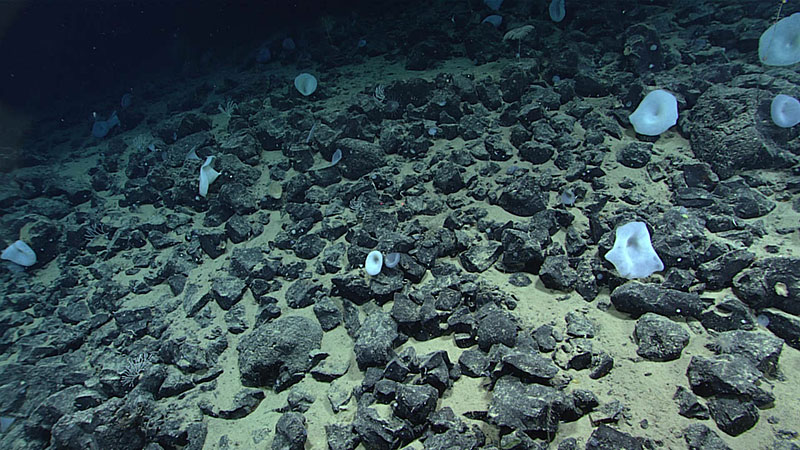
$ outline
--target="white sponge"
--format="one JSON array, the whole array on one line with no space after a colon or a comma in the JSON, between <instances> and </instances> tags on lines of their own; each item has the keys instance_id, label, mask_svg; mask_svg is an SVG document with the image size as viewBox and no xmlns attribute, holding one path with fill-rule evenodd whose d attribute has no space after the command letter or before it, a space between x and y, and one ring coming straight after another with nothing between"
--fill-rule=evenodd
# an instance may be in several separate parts
<instances>
[{"instance_id":1,"label":"white sponge","mask_svg":"<svg viewBox=\"0 0 800 450\"><path fill-rule=\"evenodd\" d=\"M5 249L0 256L0 258L4 259L25 267L31 266L35 264L37 260L36 254L30 246L21 240L17 240Z\"/></svg>"},{"instance_id":2,"label":"white sponge","mask_svg":"<svg viewBox=\"0 0 800 450\"><path fill-rule=\"evenodd\" d=\"M208 156L202 166L201 165L199 180L199 193L202 197L206 197L208 191L209 185L217 179L221 173L215 170L211 165L215 156Z\"/></svg>"},{"instance_id":3,"label":"white sponge","mask_svg":"<svg viewBox=\"0 0 800 450\"><path fill-rule=\"evenodd\" d=\"M771 26L762 34L759 40L759 59L763 64L773 66L783 66L795 64L800 61L800 13L796 13L782 19Z\"/></svg>"},{"instance_id":4,"label":"white sponge","mask_svg":"<svg viewBox=\"0 0 800 450\"><path fill-rule=\"evenodd\" d=\"M301 73L294 79L294 84L297 90L304 96L308 96L312 94L317 88L318 84L317 79L312 75L308 73Z\"/></svg>"},{"instance_id":5,"label":"white sponge","mask_svg":"<svg viewBox=\"0 0 800 450\"><path fill-rule=\"evenodd\" d=\"M605 255L605 259L611 262L622 277L630 279L647 277L653 273L664 269L664 265L653 248L650 235L644 222L631 222L617 228L616 237L613 248Z\"/></svg>"},{"instance_id":6,"label":"white sponge","mask_svg":"<svg viewBox=\"0 0 800 450\"><path fill-rule=\"evenodd\" d=\"M369 253L366 258L364 267L366 271L369 275L374 276L379 274L382 268L383 264L383 256L380 251L374 250Z\"/></svg>"},{"instance_id":7,"label":"white sponge","mask_svg":"<svg viewBox=\"0 0 800 450\"><path fill-rule=\"evenodd\" d=\"M654 90L646 95L637 108L629 117L629 119L636 132L642 135L653 136L657 136L676 124L678 117L677 99L670 93L663 90Z\"/></svg>"},{"instance_id":8,"label":"white sponge","mask_svg":"<svg viewBox=\"0 0 800 450\"><path fill-rule=\"evenodd\" d=\"M780 127L785 128L789 128L794 126L800 122L800 101L793 97L779 93L773 100L771 104L771 117L774 123Z\"/></svg>"}]
</instances>

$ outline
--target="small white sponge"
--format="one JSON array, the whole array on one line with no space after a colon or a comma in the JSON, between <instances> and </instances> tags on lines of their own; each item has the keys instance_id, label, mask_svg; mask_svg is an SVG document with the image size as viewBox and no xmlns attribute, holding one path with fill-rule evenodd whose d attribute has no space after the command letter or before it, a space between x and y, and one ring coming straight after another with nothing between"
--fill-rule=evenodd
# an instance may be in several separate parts
<instances>
[{"instance_id":1,"label":"small white sponge","mask_svg":"<svg viewBox=\"0 0 800 450\"><path fill-rule=\"evenodd\" d=\"M793 97L782 94L778 94L773 100L771 104L771 117L774 123L780 127L785 128L789 128L794 126L800 122L800 101Z\"/></svg>"},{"instance_id":2,"label":"small white sponge","mask_svg":"<svg viewBox=\"0 0 800 450\"><path fill-rule=\"evenodd\" d=\"M653 248L650 235L644 222L631 222L617 228L616 237L613 248L605 254L605 259L611 262L622 277L630 279L647 277L653 273L664 269L664 265Z\"/></svg>"},{"instance_id":3,"label":"small white sponge","mask_svg":"<svg viewBox=\"0 0 800 450\"><path fill-rule=\"evenodd\" d=\"M301 73L294 79L294 84L297 90L304 96L308 96L312 94L317 88L318 84L317 79L312 75L308 73Z\"/></svg>"},{"instance_id":4,"label":"small white sponge","mask_svg":"<svg viewBox=\"0 0 800 450\"><path fill-rule=\"evenodd\" d=\"M366 271L369 275L374 276L379 274L382 268L383 264L383 256L380 251L374 250L369 253L366 258L364 267Z\"/></svg>"},{"instance_id":5,"label":"small white sponge","mask_svg":"<svg viewBox=\"0 0 800 450\"><path fill-rule=\"evenodd\" d=\"M201 165L199 180L199 192L200 196L205 197L207 196L209 185L215 181L221 174L221 172L216 171L211 165L215 156L208 156L202 166Z\"/></svg>"}]
</instances>

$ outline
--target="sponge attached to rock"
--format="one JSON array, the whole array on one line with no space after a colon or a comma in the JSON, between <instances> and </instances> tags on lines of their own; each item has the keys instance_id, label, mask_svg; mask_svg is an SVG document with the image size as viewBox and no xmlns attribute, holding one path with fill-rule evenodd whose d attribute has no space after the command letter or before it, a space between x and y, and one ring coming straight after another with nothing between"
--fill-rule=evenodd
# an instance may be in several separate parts
<instances>
[{"instance_id":1,"label":"sponge attached to rock","mask_svg":"<svg viewBox=\"0 0 800 450\"><path fill-rule=\"evenodd\" d=\"M773 66L783 66L790 65L800 62L800 13L795 13L778 21L767 29L761 36L759 40L759 59L763 64Z\"/></svg>"},{"instance_id":2,"label":"sponge attached to rock","mask_svg":"<svg viewBox=\"0 0 800 450\"><path fill-rule=\"evenodd\" d=\"M616 237L613 248L605 255L605 259L611 262L622 277L630 279L647 277L653 273L664 269L664 265L653 248L650 235L644 222L631 222L617 228Z\"/></svg>"},{"instance_id":3,"label":"sponge attached to rock","mask_svg":"<svg viewBox=\"0 0 800 450\"><path fill-rule=\"evenodd\" d=\"M664 90L654 90L646 95L637 108L629 117L631 123L638 134L650 136L657 136L669 129L672 126L676 124L678 117L678 110L677 99L670 93Z\"/></svg>"}]
</instances>

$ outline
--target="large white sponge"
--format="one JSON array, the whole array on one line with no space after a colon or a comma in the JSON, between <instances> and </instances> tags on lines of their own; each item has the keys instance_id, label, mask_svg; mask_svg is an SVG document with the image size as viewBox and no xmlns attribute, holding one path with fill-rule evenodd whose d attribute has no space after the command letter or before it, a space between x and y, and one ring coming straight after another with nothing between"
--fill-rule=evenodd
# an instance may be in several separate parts
<instances>
[{"instance_id":1,"label":"large white sponge","mask_svg":"<svg viewBox=\"0 0 800 450\"><path fill-rule=\"evenodd\" d=\"M759 40L759 59L763 64L773 66L783 66L790 65L800 62L800 13L796 13L782 19L771 26L762 34Z\"/></svg>"},{"instance_id":2,"label":"large white sponge","mask_svg":"<svg viewBox=\"0 0 800 450\"><path fill-rule=\"evenodd\" d=\"M644 222L631 222L617 228L616 237L613 248L605 255L605 259L611 262L622 277L630 279L647 277L653 273L664 269L664 265L653 248L648 230Z\"/></svg>"},{"instance_id":3,"label":"large white sponge","mask_svg":"<svg viewBox=\"0 0 800 450\"><path fill-rule=\"evenodd\" d=\"M678 117L678 110L677 99L670 93L664 90L654 90L646 95L637 108L637 109L628 117L636 132L642 135L653 136L657 136L669 129L672 126L676 124Z\"/></svg>"},{"instance_id":4,"label":"large white sponge","mask_svg":"<svg viewBox=\"0 0 800 450\"><path fill-rule=\"evenodd\" d=\"M37 260L34 250L27 244L21 240L17 240L5 249L0 256L1 259L8 260L19 265L27 267L35 264Z\"/></svg>"}]
</instances>

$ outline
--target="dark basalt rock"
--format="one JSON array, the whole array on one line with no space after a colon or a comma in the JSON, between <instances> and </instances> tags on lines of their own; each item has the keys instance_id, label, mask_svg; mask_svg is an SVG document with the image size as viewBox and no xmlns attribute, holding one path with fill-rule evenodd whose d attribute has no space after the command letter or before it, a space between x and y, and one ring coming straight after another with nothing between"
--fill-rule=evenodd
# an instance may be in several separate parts
<instances>
[{"instance_id":1,"label":"dark basalt rock","mask_svg":"<svg viewBox=\"0 0 800 450\"><path fill-rule=\"evenodd\" d=\"M268 387L280 391L300 380L305 372L311 368L312 364L308 353L321 347L322 331L316 322L308 318L297 316L286 316L269 323L261 323L251 333L244 336L238 346L239 357L238 362L242 383L246 386Z\"/></svg>"}]
</instances>

